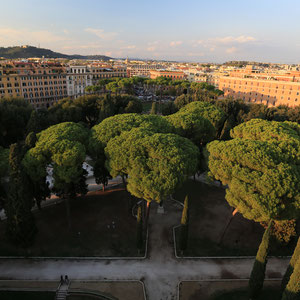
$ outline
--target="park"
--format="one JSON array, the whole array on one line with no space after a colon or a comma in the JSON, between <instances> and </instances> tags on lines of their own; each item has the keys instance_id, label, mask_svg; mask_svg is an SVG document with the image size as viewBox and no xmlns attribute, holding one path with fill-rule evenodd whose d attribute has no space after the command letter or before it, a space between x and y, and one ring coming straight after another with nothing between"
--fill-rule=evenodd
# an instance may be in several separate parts
<instances>
[{"instance_id":1,"label":"park","mask_svg":"<svg viewBox=\"0 0 300 300\"><path fill-rule=\"evenodd\" d=\"M104 117L102 109L108 99L102 96L92 95L73 100L67 105L54 108L63 110L63 118L54 122L47 114L50 123L44 126L45 119L38 115L49 112L29 112L17 99L15 104L21 114L28 115L28 129L23 139L7 135L0 148L1 203L3 207L0 225L0 294L7 298L13 292L22 299L38 297L41 292L46 299L150 299L184 300L203 299L299 299L300 251L299 233L300 199L299 189L300 181L300 131L299 122L292 120L276 120L263 118L262 112L267 108L255 105L246 112L239 101L227 99L218 101L206 85L194 87L194 95L179 95L168 113L162 115L163 107L159 102L159 111L153 106L150 112L144 113L136 101L137 112L115 110ZM122 98L128 106L128 96L112 95L116 104ZM46 180L50 168L54 186L49 186ZM88 162L92 169L90 175L82 166ZM69 110L77 111L75 120ZM67 276L69 280L60 280L61 276Z\"/></svg>"}]
</instances>

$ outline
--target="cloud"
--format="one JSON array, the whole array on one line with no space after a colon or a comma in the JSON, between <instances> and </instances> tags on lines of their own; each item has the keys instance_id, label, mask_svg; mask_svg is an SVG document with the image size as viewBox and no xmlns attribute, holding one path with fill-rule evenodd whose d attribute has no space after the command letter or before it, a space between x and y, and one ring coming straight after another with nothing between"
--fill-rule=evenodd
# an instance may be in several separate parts
<instances>
[{"instance_id":1,"label":"cloud","mask_svg":"<svg viewBox=\"0 0 300 300\"><path fill-rule=\"evenodd\" d=\"M231 47L226 49L226 53L231 54L236 52L239 50L235 47Z\"/></svg>"},{"instance_id":2,"label":"cloud","mask_svg":"<svg viewBox=\"0 0 300 300\"><path fill-rule=\"evenodd\" d=\"M116 32L106 32L102 29L90 28L86 28L85 31L86 32L93 34L100 38L104 40L110 40L114 38L117 34Z\"/></svg>"},{"instance_id":3,"label":"cloud","mask_svg":"<svg viewBox=\"0 0 300 300\"><path fill-rule=\"evenodd\" d=\"M214 41L218 43L226 44L233 43L247 43L256 41L255 37L242 35L237 37L230 36L219 38L212 39L212 41Z\"/></svg>"},{"instance_id":4,"label":"cloud","mask_svg":"<svg viewBox=\"0 0 300 300\"><path fill-rule=\"evenodd\" d=\"M192 57L201 57L205 56L205 53L201 52L191 52L187 53L187 56Z\"/></svg>"},{"instance_id":5,"label":"cloud","mask_svg":"<svg viewBox=\"0 0 300 300\"><path fill-rule=\"evenodd\" d=\"M156 45L160 42L158 41L151 41L153 42L148 42L149 47L150 46Z\"/></svg>"},{"instance_id":6,"label":"cloud","mask_svg":"<svg viewBox=\"0 0 300 300\"><path fill-rule=\"evenodd\" d=\"M64 37L45 30L34 31L27 29L23 29L17 30L13 28L7 28L9 27L3 28L3 26L0 30L0 46L25 45L23 44L36 45L42 43L48 44L52 43L59 42L66 40L66 38Z\"/></svg>"},{"instance_id":7,"label":"cloud","mask_svg":"<svg viewBox=\"0 0 300 300\"><path fill-rule=\"evenodd\" d=\"M182 41L172 41L172 43L171 41L169 45L172 47L175 47L181 45L182 43Z\"/></svg>"},{"instance_id":8,"label":"cloud","mask_svg":"<svg viewBox=\"0 0 300 300\"><path fill-rule=\"evenodd\" d=\"M150 47L148 47L147 50L148 51L152 52L156 50L156 47L152 46Z\"/></svg>"},{"instance_id":9,"label":"cloud","mask_svg":"<svg viewBox=\"0 0 300 300\"><path fill-rule=\"evenodd\" d=\"M129 46L125 46L121 47L121 49L125 49L130 50L136 49L136 45L127 45Z\"/></svg>"}]
</instances>

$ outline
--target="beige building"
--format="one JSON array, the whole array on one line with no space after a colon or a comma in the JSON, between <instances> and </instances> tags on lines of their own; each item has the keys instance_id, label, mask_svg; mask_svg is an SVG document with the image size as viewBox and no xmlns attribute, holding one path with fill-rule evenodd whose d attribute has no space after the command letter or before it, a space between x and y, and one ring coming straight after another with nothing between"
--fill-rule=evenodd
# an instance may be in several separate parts
<instances>
[{"instance_id":1,"label":"beige building","mask_svg":"<svg viewBox=\"0 0 300 300\"><path fill-rule=\"evenodd\" d=\"M237 99L242 99L247 102L262 103L271 106L286 105L292 107L299 105L300 101L300 72L296 71L283 74L265 73L261 73L248 66L247 68L230 72L229 76L221 76L218 83L219 89L223 90L225 96L231 96Z\"/></svg>"},{"instance_id":2,"label":"beige building","mask_svg":"<svg viewBox=\"0 0 300 300\"><path fill-rule=\"evenodd\" d=\"M126 66L119 65L115 66L110 65L106 64L98 64L94 63L96 64L89 65L89 70L91 74L92 78L92 82L94 86L98 81L102 79L109 78L119 77L123 78L127 77L127 70Z\"/></svg>"},{"instance_id":3,"label":"beige building","mask_svg":"<svg viewBox=\"0 0 300 300\"><path fill-rule=\"evenodd\" d=\"M3 97L7 98L12 97L16 98L17 97L21 97L20 80L20 78L15 70L9 65L3 65L5 66L0 66L0 98L4 98Z\"/></svg>"},{"instance_id":4,"label":"beige building","mask_svg":"<svg viewBox=\"0 0 300 300\"><path fill-rule=\"evenodd\" d=\"M130 77L137 76L142 77L146 77L150 78L151 74L150 71L153 70L161 69L162 67L162 65L158 64L132 64L127 66L127 76Z\"/></svg>"},{"instance_id":5,"label":"beige building","mask_svg":"<svg viewBox=\"0 0 300 300\"><path fill-rule=\"evenodd\" d=\"M0 96L22 97L30 103L36 108L49 107L61 99L67 96L65 67L58 63L52 62L35 63L23 62L13 62L2 66L0 77L0 90L3 84L4 87L4 93L0 91Z\"/></svg>"}]
</instances>

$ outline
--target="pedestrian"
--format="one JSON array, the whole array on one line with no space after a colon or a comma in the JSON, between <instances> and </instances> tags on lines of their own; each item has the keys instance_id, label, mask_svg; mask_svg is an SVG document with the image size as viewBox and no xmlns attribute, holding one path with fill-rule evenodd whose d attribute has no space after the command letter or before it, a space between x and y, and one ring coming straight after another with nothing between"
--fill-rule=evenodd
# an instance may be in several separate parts
<instances>
[{"instance_id":1,"label":"pedestrian","mask_svg":"<svg viewBox=\"0 0 300 300\"><path fill-rule=\"evenodd\" d=\"M64 283L63 276L62 274L60 277L60 283L63 284Z\"/></svg>"},{"instance_id":2,"label":"pedestrian","mask_svg":"<svg viewBox=\"0 0 300 300\"><path fill-rule=\"evenodd\" d=\"M66 274L65 276L65 283L68 284L69 282L68 276Z\"/></svg>"}]
</instances>

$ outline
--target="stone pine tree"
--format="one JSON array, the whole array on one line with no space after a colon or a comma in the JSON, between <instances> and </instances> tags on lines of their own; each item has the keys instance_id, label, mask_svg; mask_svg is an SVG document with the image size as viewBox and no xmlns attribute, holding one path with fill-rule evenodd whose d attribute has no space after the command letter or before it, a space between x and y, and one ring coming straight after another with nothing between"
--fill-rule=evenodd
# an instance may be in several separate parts
<instances>
[{"instance_id":1,"label":"stone pine tree","mask_svg":"<svg viewBox=\"0 0 300 300\"><path fill-rule=\"evenodd\" d=\"M226 141L213 141L207 145L209 156L208 165L211 173L215 179L222 181L223 185L228 185L226 192L226 201L246 218L258 222L269 222L271 219L275 221L280 220L288 220L297 219L300 215L300 196L299 192L300 178L300 125L296 123L268 121L257 119L253 119L234 128L231 132L232 140Z\"/></svg>"},{"instance_id":2,"label":"stone pine tree","mask_svg":"<svg viewBox=\"0 0 300 300\"><path fill-rule=\"evenodd\" d=\"M297 244L294 250L292 257L290 261L287 269L283 277L281 285L282 291L286 288L286 284L287 285L294 270L296 264L299 259L300 261L300 238L299 236Z\"/></svg>"},{"instance_id":3,"label":"stone pine tree","mask_svg":"<svg viewBox=\"0 0 300 300\"><path fill-rule=\"evenodd\" d=\"M300 176L300 124L289 122L273 122L257 119L253 119L234 128L231 132L231 137L234 139L225 142L215 141L211 142L207 147L209 154L209 169L214 178L221 181L224 185L228 185L226 192L226 201L246 218L259 222L270 222L270 220L279 221L297 219L300 215L300 196L299 192Z\"/></svg>"},{"instance_id":4,"label":"stone pine tree","mask_svg":"<svg viewBox=\"0 0 300 300\"><path fill-rule=\"evenodd\" d=\"M264 280L265 276L265 272L267 263L267 257L269 249L270 240L273 221L270 221L268 226L264 233L261 243L259 247L253 267L250 277L249 284L249 291L250 299L257 299L263 287Z\"/></svg>"},{"instance_id":5,"label":"stone pine tree","mask_svg":"<svg viewBox=\"0 0 300 300\"><path fill-rule=\"evenodd\" d=\"M38 181L31 180L29 176L31 187L31 192L32 190L34 200L39 210L41 210L41 202L44 201L51 196L51 193L47 182L46 181L46 176L42 176ZM34 132L30 132L27 136L25 140L25 146L27 151L35 147L37 141L37 137L35 133Z\"/></svg>"},{"instance_id":6,"label":"stone pine tree","mask_svg":"<svg viewBox=\"0 0 300 300\"><path fill-rule=\"evenodd\" d=\"M24 166L32 181L39 183L47 174L47 168L50 164L53 168L53 173L54 183L53 190L65 200L68 225L71 230L70 201L78 194L85 195L87 192L86 176L87 172L83 169L82 165L86 158L87 146L89 139L89 131L84 126L77 123L69 122L66 122L51 126L39 134L35 147L30 149L26 154L23 161Z\"/></svg>"},{"instance_id":7,"label":"stone pine tree","mask_svg":"<svg viewBox=\"0 0 300 300\"><path fill-rule=\"evenodd\" d=\"M7 218L7 224L6 231L8 238L14 243L26 247L30 246L33 242L37 229L35 223L34 217L31 211L33 204L33 198L28 178L22 166L22 160L24 153L23 147L19 144L12 144L10 148L9 159L9 166L10 170L9 179L9 191L5 203L5 211Z\"/></svg>"},{"instance_id":8,"label":"stone pine tree","mask_svg":"<svg viewBox=\"0 0 300 300\"><path fill-rule=\"evenodd\" d=\"M298 256L298 259L294 267L293 273L291 275L288 283L284 291L282 296L282 300L299 300L300 298L300 259Z\"/></svg>"},{"instance_id":9,"label":"stone pine tree","mask_svg":"<svg viewBox=\"0 0 300 300\"><path fill-rule=\"evenodd\" d=\"M137 248L139 252L142 250L143 246L143 224L142 209L141 205L138 206L137 215Z\"/></svg>"},{"instance_id":10,"label":"stone pine tree","mask_svg":"<svg viewBox=\"0 0 300 300\"><path fill-rule=\"evenodd\" d=\"M186 196L184 202L184 207L182 213L181 223L180 230L180 236L179 245L181 253L183 254L183 253L187 248L188 238L189 220L189 201L188 196Z\"/></svg>"}]
</instances>

